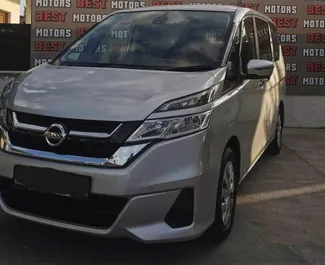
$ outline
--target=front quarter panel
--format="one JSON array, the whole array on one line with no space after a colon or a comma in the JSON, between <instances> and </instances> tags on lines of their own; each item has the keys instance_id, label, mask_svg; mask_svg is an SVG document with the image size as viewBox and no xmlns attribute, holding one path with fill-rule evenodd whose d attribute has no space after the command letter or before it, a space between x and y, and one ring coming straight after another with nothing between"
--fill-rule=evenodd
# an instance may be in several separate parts
<instances>
[{"instance_id":1,"label":"front quarter panel","mask_svg":"<svg viewBox=\"0 0 325 265\"><path fill-rule=\"evenodd\" d=\"M240 102L238 97L241 92L240 88L231 91L225 94L218 99L214 104L213 110L211 116L210 124L208 134L210 146L209 151L211 153L210 157L212 161L209 163L215 164L217 173L219 173L222 156L227 143L230 138L238 135L238 127L237 116L240 109Z\"/></svg>"}]
</instances>

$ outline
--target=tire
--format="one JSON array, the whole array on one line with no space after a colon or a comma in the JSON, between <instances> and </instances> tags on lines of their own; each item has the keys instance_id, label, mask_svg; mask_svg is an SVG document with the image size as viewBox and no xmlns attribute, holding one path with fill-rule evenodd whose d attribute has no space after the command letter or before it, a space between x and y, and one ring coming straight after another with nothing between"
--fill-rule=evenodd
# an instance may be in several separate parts
<instances>
[{"instance_id":1,"label":"tire","mask_svg":"<svg viewBox=\"0 0 325 265\"><path fill-rule=\"evenodd\" d=\"M229 235L232 229L234 221L236 205L237 193L238 181L239 177L238 175L237 160L235 155L233 151L229 148L227 148L224 153L222 159L219 178L217 195L216 202L215 217L215 221L207 231L205 235L207 239L215 241L220 242L226 239ZM226 203L226 188L232 190L228 199L228 215L226 215L224 211ZM231 186L227 185L226 179L227 175L230 182ZM228 173L232 170L233 173L229 175Z\"/></svg>"},{"instance_id":2,"label":"tire","mask_svg":"<svg viewBox=\"0 0 325 265\"><path fill-rule=\"evenodd\" d=\"M279 110L277 117L277 123L274 137L267 149L267 153L274 155L278 155L281 151L282 145L282 135L283 131L282 126L282 120L281 113Z\"/></svg>"}]
</instances>

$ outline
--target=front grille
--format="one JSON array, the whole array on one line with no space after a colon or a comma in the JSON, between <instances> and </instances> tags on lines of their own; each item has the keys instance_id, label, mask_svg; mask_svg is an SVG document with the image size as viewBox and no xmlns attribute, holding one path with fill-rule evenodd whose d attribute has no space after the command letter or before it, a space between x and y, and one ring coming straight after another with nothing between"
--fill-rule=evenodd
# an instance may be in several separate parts
<instances>
[{"instance_id":1,"label":"front grille","mask_svg":"<svg viewBox=\"0 0 325 265\"><path fill-rule=\"evenodd\" d=\"M47 127L55 123L62 123L70 130L89 132L105 132L109 134L113 132L119 125L121 123L114 121L106 121L86 120L76 119L60 118L48 116L31 114L27 113L19 112L15 112L16 115L19 122L23 123L36 125L40 126Z\"/></svg>"},{"instance_id":2,"label":"front grille","mask_svg":"<svg viewBox=\"0 0 325 265\"><path fill-rule=\"evenodd\" d=\"M11 143L15 146L30 149L65 155L70 155L97 158L110 158L126 140L138 127L142 123L137 121L133 122L124 122L119 128L118 126L122 123L114 121L97 121L60 118L38 115L19 112L15 112L19 122L34 125L45 127L47 128L54 123L63 124L68 130L98 133L106 133L110 134L115 130L117 131L108 138L89 138L69 136L59 147L52 147L48 145L42 133L18 129L16 129L11 126L8 132ZM9 113L9 118L13 113Z\"/></svg>"},{"instance_id":3,"label":"front grille","mask_svg":"<svg viewBox=\"0 0 325 265\"><path fill-rule=\"evenodd\" d=\"M21 131L9 131L9 136L10 140L13 145L29 149L51 152L58 154L69 155L73 155L86 157L101 158L108 158L112 156L118 149L120 145L115 143L111 143L107 140L93 139L86 139L74 138L66 139L60 146L56 147L52 147L48 145L43 135L26 133Z\"/></svg>"},{"instance_id":4,"label":"front grille","mask_svg":"<svg viewBox=\"0 0 325 265\"><path fill-rule=\"evenodd\" d=\"M12 181L1 178L0 183L0 192L4 202L11 209L27 214L58 221L82 226L107 229L113 224L123 209L127 202L127 198L111 196L107 196L90 194L87 201L83 201L60 196L39 193L21 189L15 186Z\"/></svg>"}]
</instances>

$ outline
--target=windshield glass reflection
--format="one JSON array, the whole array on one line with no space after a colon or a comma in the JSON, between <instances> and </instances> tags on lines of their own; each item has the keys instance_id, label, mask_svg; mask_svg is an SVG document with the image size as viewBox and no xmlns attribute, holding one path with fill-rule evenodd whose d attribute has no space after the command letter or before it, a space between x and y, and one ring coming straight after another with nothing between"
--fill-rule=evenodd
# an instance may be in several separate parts
<instances>
[{"instance_id":1,"label":"windshield glass reflection","mask_svg":"<svg viewBox=\"0 0 325 265\"><path fill-rule=\"evenodd\" d=\"M92 66L101 67L118 67L144 69L171 70L189 67L195 67L214 68L218 65L220 57L226 41L229 30L232 24L232 13L220 12L196 11L140 11L134 12L117 13L109 17L100 23L87 33L58 58L54 63L58 65Z\"/></svg>"}]
</instances>

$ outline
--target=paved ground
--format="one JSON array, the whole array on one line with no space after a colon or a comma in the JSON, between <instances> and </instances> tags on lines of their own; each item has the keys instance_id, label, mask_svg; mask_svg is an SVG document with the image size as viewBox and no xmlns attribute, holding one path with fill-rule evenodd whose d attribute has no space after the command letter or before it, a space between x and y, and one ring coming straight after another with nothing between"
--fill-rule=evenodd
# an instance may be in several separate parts
<instances>
[{"instance_id":1,"label":"paved ground","mask_svg":"<svg viewBox=\"0 0 325 265\"><path fill-rule=\"evenodd\" d=\"M202 241L157 245L143 245L135 242L123 240L110 240L82 235L26 222L6 216L0 212L0 265L7 265L114 265L163 265L167 264L202 265L243 265L278 264L289 265L312 264L325 264L325 211L324 207L325 197L325 130L308 130L286 129L285 134L285 146L282 153L277 157L264 156L242 184L240 191L236 221L233 232L228 240L219 246L207 244Z\"/></svg>"}]
</instances>

